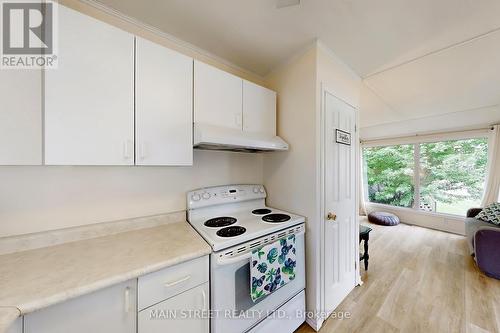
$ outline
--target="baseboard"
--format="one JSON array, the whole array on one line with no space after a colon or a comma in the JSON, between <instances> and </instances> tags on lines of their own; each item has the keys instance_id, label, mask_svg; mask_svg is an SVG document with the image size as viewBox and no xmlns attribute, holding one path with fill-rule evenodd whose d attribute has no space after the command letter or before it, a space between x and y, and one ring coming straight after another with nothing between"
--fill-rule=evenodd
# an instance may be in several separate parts
<instances>
[{"instance_id":1,"label":"baseboard","mask_svg":"<svg viewBox=\"0 0 500 333\"><path fill-rule=\"evenodd\" d=\"M310 318L306 318L306 323L317 332L320 330L324 322L324 319L318 319Z\"/></svg>"},{"instance_id":2,"label":"baseboard","mask_svg":"<svg viewBox=\"0 0 500 333\"><path fill-rule=\"evenodd\" d=\"M408 208L397 207L372 203L368 203L368 211L386 211L394 214L398 216L402 223L446 232L461 235L465 235L465 217L438 213L420 211Z\"/></svg>"}]
</instances>

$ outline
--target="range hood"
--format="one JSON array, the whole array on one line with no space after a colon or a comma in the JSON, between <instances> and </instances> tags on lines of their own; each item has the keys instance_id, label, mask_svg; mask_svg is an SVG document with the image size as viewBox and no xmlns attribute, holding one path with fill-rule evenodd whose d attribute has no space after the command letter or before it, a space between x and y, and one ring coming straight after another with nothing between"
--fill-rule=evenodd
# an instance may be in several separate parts
<instances>
[{"instance_id":1,"label":"range hood","mask_svg":"<svg viewBox=\"0 0 500 333\"><path fill-rule=\"evenodd\" d=\"M278 136L261 133L252 133L246 132L236 129L222 127L206 124L194 123L194 147L198 149L235 151L252 152L275 151L283 151L288 150L288 144Z\"/></svg>"}]
</instances>

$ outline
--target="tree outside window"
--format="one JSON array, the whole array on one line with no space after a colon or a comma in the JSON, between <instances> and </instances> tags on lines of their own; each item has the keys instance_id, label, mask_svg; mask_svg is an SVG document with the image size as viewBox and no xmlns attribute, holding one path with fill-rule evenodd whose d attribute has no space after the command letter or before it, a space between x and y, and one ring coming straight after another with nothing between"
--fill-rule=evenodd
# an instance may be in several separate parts
<instances>
[{"instance_id":1,"label":"tree outside window","mask_svg":"<svg viewBox=\"0 0 500 333\"><path fill-rule=\"evenodd\" d=\"M399 145L397 146L366 148L364 150L364 156L366 164L366 170L368 185L368 191L369 201L384 204L402 207L412 207L415 199L414 195L415 189L413 182L414 178L414 145Z\"/></svg>"},{"instance_id":2,"label":"tree outside window","mask_svg":"<svg viewBox=\"0 0 500 333\"><path fill-rule=\"evenodd\" d=\"M422 143L382 147L364 148L364 156L368 197L370 202L410 208L415 208L426 211L458 215L465 215L468 208L479 206L484 190L487 168L488 145L486 137L477 139L454 140L429 143ZM416 175L415 170L420 171Z\"/></svg>"},{"instance_id":3,"label":"tree outside window","mask_svg":"<svg viewBox=\"0 0 500 333\"><path fill-rule=\"evenodd\" d=\"M487 168L488 146L487 139L478 139L460 140L420 144L420 185L421 209L426 209L429 204L431 211L459 215L465 215L468 208L480 206L481 201L484 190Z\"/></svg>"}]
</instances>

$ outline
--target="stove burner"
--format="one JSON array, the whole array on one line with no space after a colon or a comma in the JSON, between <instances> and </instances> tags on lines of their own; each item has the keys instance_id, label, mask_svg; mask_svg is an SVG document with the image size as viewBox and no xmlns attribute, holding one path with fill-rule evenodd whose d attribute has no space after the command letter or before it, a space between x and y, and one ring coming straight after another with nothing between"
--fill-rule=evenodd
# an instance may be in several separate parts
<instances>
[{"instance_id":1,"label":"stove burner","mask_svg":"<svg viewBox=\"0 0 500 333\"><path fill-rule=\"evenodd\" d=\"M217 236L224 237L233 237L238 236L246 232L246 230L244 227L236 226L232 226L230 227L226 227L221 229L216 232Z\"/></svg>"},{"instance_id":2,"label":"stove burner","mask_svg":"<svg viewBox=\"0 0 500 333\"><path fill-rule=\"evenodd\" d=\"M237 219L232 217L217 217L207 220L204 224L205 226L210 227L225 227L233 224L236 223Z\"/></svg>"},{"instance_id":3,"label":"stove burner","mask_svg":"<svg viewBox=\"0 0 500 333\"><path fill-rule=\"evenodd\" d=\"M288 221L291 217L289 215L283 214L270 214L263 217L262 218L263 221L267 222L276 223L280 223Z\"/></svg>"},{"instance_id":4,"label":"stove burner","mask_svg":"<svg viewBox=\"0 0 500 333\"><path fill-rule=\"evenodd\" d=\"M252 211L252 214L259 215L263 215L268 214L272 212L270 209L264 208L262 209L256 209Z\"/></svg>"}]
</instances>

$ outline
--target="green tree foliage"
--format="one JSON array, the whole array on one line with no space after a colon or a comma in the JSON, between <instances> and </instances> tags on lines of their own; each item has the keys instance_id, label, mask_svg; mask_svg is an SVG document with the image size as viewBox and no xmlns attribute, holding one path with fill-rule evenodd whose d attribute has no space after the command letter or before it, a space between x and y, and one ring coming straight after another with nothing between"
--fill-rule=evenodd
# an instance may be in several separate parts
<instances>
[{"instance_id":1,"label":"green tree foliage","mask_svg":"<svg viewBox=\"0 0 500 333\"><path fill-rule=\"evenodd\" d=\"M404 207L412 207L414 200L414 187L413 183L414 145L399 145L397 146L368 148L364 150L364 155L366 166L368 185L368 192L370 201L385 204Z\"/></svg>"},{"instance_id":2,"label":"green tree foliage","mask_svg":"<svg viewBox=\"0 0 500 333\"><path fill-rule=\"evenodd\" d=\"M487 139L471 139L469 140L450 141L442 142L421 144L420 165L421 189L421 195L423 198L445 203L451 203L455 201L468 200L478 200L482 197L486 175L488 148Z\"/></svg>"},{"instance_id":3,"label":"green tree foliage","mask_svg":"<svg viewBox=\"0 0 500 333\"><path fill-rule=\"evenodd\" d=\"M480 200L484 190L488 150L487 139L476 139L460 140L421 144L417 146L420 150L419 170L420 174L420 192L421 200L429 204L433 202L450 203L466 200ZM405 207L412 207L415 200L414 171L414 145L400 145L396 146L368 148L364 149L364 158L366 165L369 200L373 202Z\"/></svg>"}]
</instances>

